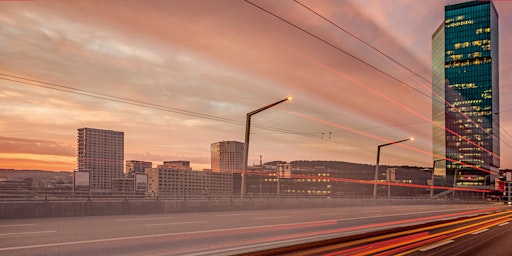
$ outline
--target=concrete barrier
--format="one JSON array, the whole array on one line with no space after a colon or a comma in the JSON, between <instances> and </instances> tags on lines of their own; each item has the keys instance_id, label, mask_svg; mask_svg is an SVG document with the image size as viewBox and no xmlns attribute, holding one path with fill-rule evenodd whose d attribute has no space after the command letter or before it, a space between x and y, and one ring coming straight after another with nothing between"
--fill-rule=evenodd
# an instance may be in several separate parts
<instances>
[{"instance_id":1,"label":"concrete barrier","mask_svg":"<svg viewBox=\"0 0 512 256\"><path fill-rule=\"evenodd\" d=\"M376 205L430 205L434 204L487 203L486 201L440 200L416 199L376 199L354 198L251 198L247 199L185 200L137 200L129 201L125 200L111 201L41 201L33 202L29 201L11 202L0 202L0 219L42 218L61 217L95 216L106 215L134 215L168 213L195 212L227 211L244 210L284 209L303 208L334 207L353 206Z\"/></svg>"}]
</instances>

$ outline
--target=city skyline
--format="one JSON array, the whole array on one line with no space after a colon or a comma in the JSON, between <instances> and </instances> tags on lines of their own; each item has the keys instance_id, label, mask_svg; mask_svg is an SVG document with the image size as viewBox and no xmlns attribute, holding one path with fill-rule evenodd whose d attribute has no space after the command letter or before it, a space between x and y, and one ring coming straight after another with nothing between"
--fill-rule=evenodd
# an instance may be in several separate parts
<instances>
[{"instance_id":1,"label":"city skyline","mask_svg":"<svg viewBox=\"0 0 512 256\"><path fill-rule=\"evenodd\" d=\"M327 160L374 164L377 145L410 137L416 138L413 142L387 148L382 152L381 165L432 166L431 97L430 84L386 59L343 31L302 6L309 7L428 80L431 76L431 36L444 18L444 6L464 1L368 1L215 1L83 2L45 1L0 3L0 54L5 57L0 62L0 135L0 168L70 171L76 169L76 129L84 126L125 132L125 159L159 162L170 160L189 160L194 170L210 169L210 144L220 141L243 141L245 114L290 95L294 100L253 116L249 164L258 163L261 154L264 161ZM506 45L512 44L512 28L502 25L500 29L500 91L502 99L512 98L509 58L512 52ZM512 168L512 139L502 132L501 169ZM512 128L512 102L501 100L501 128L507 132ZM512 3L499 0L496 4L500 24L512 23ZM279 19L284 19L324 40L324 42ZM384 72L379 71L347 55L343 50Z\"/></svg>"}]
</instances>

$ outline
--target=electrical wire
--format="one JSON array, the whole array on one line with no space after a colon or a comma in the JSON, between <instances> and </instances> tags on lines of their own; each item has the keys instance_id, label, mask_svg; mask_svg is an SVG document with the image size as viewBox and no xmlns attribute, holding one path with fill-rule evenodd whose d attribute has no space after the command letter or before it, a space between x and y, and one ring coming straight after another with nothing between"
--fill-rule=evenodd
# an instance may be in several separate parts
<instances>
[{"instance_id":1,"label":"electrical wire","mask_svg":"<svg viewBox=\"0 0 512 256\"><path fill-rule=\"evenodd\" d=\"M201 118L238 125L245 125L245 122L215 116L176 108L172 108L156 104L120 97L76 88L48 82L12 75L4 73L0 73L0 79L17 83L49 89L100 99L120 103L132 105L152 109ZM305 137L315 139L320 139L330 143L342 145L368 152L374 153L376 150L369 149L356 144L351 143L335 138L325 138L325 134L319 133L308 133L256 124L252 124L253 128L258 128L270 131L278 132L282 134L286 134ZM373 128L362 128L360 129L354 129L353 131L369 129ZM391 126L400 126L405 124L399 124ZM392 154L386 154L389 156L397 156ZM334 133L330 132L331 136Z\"/></svg>"},{"instance_id":2,"label":"electrical wire","mask_svg":"<svg viewBox=\"0 0 512 256\"><path fill-rule=\"evenodd\" d=\"M257 5L249 0L243 0L246 2L268 14L297 29L311 36L337 50L368 66L380 73L404 85L425 96L437 102L432 96L428 95L406 83L402 81L398 78L386 72L348 52L320 37L293 23L270 11L261 6ZM497 157L497 158L501 158L500 156L479 145L463 136L452 131L445 127L440 127L447 131L473 145ZM426 80L431 84L431 81ZM445 103L438 101L440 103L443 104ZM458 111L463 115L465 114ZM437 124L434 121L433 124Z\"/></svg>"},{"instance_id":3,"label":"electrical wire","mask_svg":"<svg viewBox=\"0 0 512 256\"><path fill-rule=\"evenodd\" d=\"M340 25L329 19L323 15L309 7L297 0L293 0L298 4L309 11L313 13L337 28L341 30L352 37L368 47L404 69L408 71L417 77L431 85L439 89L441 88L440 85L436 85L431 81L401 63L392 57L386 54L372 45ZM443 98L432 90L431 91L432 93L450 107L455 110L467 120L472 123L478 128L479 128L484 132L495 139L497 139L494 134L492 134L480 125L479 125L472 119L465 114L458 108ZM512 140L512 136L505 130L503 130L508 137ZM505 141L503 141L506 145L512 148L512 146ZM438 101L431 96L426 96L434 100ZM512 111L511 109L506 111ZM441 104L442 102L437 101ZM499 111L502 112L507 112L505 111Z\"/></svg>"}]
</instances>

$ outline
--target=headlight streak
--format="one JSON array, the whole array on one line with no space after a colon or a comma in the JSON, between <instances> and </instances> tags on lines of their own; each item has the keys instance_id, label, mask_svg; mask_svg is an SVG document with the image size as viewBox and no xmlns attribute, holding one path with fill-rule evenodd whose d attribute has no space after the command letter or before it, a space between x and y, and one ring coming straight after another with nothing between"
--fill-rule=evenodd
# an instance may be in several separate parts
<instances>
[{"instance_id":1,"label":"headlight streak","mask_svg":"<svg viewBox=\"0 0 512 256\"><path fill-rule=\"evenodd\" d=\"M313 57L306 56L302 54L303 57L323 68L339 76L368 91L373 94L378 96L391 103L420 118L433 124L458 137L476 147L486 152L495 156L500 159L501 157L490 151L486 149L474 142L450 129L435 122L430 118L421 114L407 106L392 98L383 94L383 93L368 86L360 82L353 79L353 78L346 75L333 68L326 65L312 58ZM388 142L386 139L384 142ZM379 140L383 141L382 139Z\"/></svg>"},{"instance_id":2,"label":"headlight streak","mask_svg":"<svg viewBox=\"0 0 512 256\"><path fill-rule=\"evenodd\" d=\"M407 239L398 240L386 240L358 247L335 252L322 255L328 256L341 255L379 255L383 256L394 255L405 255L438 242L442 243L447 240L452 240L485 229L504 223L510 220L512 216L512 211L493 213L480 216L447 223L424 228L416 229L408 232L420 232L421 235L416 237L412 236L408 236ZM492 217L491 219L480 221L476 223L464 225L461 227L454 228L444 231L427 235L423 235L425 230L433 230L439 228L450 226L453 226L464 223L481 220L481 219Z\"/></svg>"},{"instance_id":3,"label":"headlight streak","mask_svg":"<svg viewBox=\"0 0 512 256\"><path fill-rule=\"evenodd\" d=\"M456 187L436 186L417 184L409 184L403 183L382 181L354 179L347 178L333 177L324 177L316 176L302 175L292 174L289 178L304 179L313 179L334 182L350 183L363 184L374 185L372 184L383 185L388 185L395 187L406 187L424 189L431 189L429 188L448 190L477 192L481 193L485 192L487 193L492 191L488 190L480 189L462 188ZM245 175L252 175L270 177L276 177L271 175L274 173L263 172L259 171L247 171Z\"/></svg>"},{"instance_id":4,"label":"headlight streak","mask_svg":"<svg viewBox=\"0 0 512 256\"><path fill-rule=\"evenodd\" d=\"M381 229L390 228L397 225L415 223L426 221L431 221L456 218L473 214L479 214L497 210L497 208L490 208L488 209L481 209L426 217L414 218L402 220L356 226L351 227L326 229L317 231L299 232L298 231L293 234L287 235L277 235L256 239L251 239L215 245L211 245L205 244L204 247L198 247L176 251L169 253L156 254L153 256L160 255L174 255L178 254L197 255L204 255L199 251L209 251L205 254L211 255L213 252L221 254L238 250L233 247L254 248L267 245L272 245L283 244L293 242L307 242L312 238L332 235L341 236L345 232L361 231L369 229ZM346 244L342 244L346 247L357 245L366 242L370 242L387 238L414 233L414 231L405 231L403 232L395 233L367 239L363 239ZM247 232L268 232L274 230L282 230L270 228L265 229L257 228L242 228ZM453 225L449 223L423 228L420 232L439 227ZM302 225L287 225L292 229L296 228L307 227ZM249 255L272 255L270 254L254 252ZM426 233L425 236L412 236L408 239L420 239L420 237L426 237ZM471 220L462 220L459 222L465 222ZM333 223L326 220L326 224ZM482 218L484 217L474 217L474 219ZM294 255L302 255L299 253L294 253Z\"/></svg>"}]
</instances>

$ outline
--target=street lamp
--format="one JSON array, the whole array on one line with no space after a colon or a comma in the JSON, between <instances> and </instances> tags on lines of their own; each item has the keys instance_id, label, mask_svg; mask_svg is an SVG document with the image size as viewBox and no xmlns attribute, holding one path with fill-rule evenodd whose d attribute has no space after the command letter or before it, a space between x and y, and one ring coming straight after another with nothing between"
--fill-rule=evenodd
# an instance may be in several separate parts
<instances>
[{"instance_id":1,"label":"street lamp","mask_svg":"<svg viewBox=\"0 0 512 256\"><path fill-rule=\"evenodd\" d=\"M488 176L489 178L489 184L491 183L490 176L491 175L485 175L484 177L483 192L482 199L485 200L486 191L487 181L486 183Z\"/></svg>"},{"instance_id":2,"label":"street lamp","mask_svg":"<svg viewBox=\"0 0 512 256\"><path fill-rule=\"evenodd\" d=\"M393 177L393 180L391 178L391 176L395 176L391 174L396 172L396 168L389 168L387 169L386 170L386 175L388 195L388 199L390 199L390 182L392 181L395 181Z\"/></svg>"},{"instance_id":3,"label":"street lamp","mask_svg":"<svg viewBox=\"0 0 512 256\"><path fill-rule=\"evenodd\" d=\"M381 147L392 145L408 141L410 141L415 140L412 138L408 138L410 139L406 139L393 142L384 144L378 146L377 155L376 167L375 170L374 179L373 198L376 199L377 191L377 184L378 174L380 155L380 151Z\"/></svg>"},{"instance_id":4,"label":"street lamp","mask_svg":"<svg viewBox=\"0 0 512 256\"><path fill-rule=\"evenodd\" d=\"M243 198L245 193L245 174L247 170L248 164L248 160L249 142L250 136L251 116L255 114L256 114L281 103L292 99L292 97L288 97L284 99L271 104L251 112L247 113L246 118L245 140L244 147L244 151L243 168L241 176L241 185L240 198Z\"/></svg>"}]
</instances>

